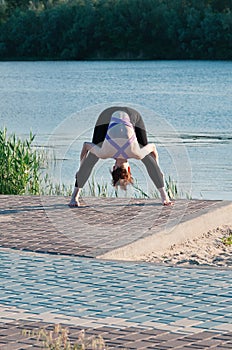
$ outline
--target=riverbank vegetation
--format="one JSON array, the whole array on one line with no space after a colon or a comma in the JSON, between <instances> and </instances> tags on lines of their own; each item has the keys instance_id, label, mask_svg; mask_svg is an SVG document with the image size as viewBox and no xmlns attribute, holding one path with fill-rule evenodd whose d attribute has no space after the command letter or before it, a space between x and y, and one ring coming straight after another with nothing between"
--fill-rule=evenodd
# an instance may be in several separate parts
<instances>
[{"instance_id":1,"label":"riverbank vegetation","mask_svg":"<svg viewBox=\"0 0 232 350\"><path fill-rule=\"evenodd\" d=\"M0 131L0 194L9 194L18 195L31 194L36 195L40 193L40 172L43 162L43 157L33 148L32 143L34 139L34 135L30 132L29 138L24 140L19 138L14 134L8 136L6 128Z\"/></svg>"},{"instance_id":2,"label":"riverbank vegetation","mask_svg":"<svg viewBox=\"0 0 232 350\"><path fill-rule=\"evenodd\" d=\"M0 0L0 59L5 60L31 60L35 59L46 60L122 59L223 59L230 60L232 56L232 0Z\"/></svg>"}]
</instances>

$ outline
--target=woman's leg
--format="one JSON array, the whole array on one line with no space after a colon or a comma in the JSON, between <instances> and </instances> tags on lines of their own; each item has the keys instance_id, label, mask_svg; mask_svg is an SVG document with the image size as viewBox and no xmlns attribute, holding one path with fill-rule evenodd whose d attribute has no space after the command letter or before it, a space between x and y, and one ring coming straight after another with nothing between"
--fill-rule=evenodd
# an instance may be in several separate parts
<instances>
[{"instance_id":1,"label":"woman's leg","mask_svg":"<svg viewBox=\"0 0 232 350\"><path fill-rule=\"evenodd\" d=\"M164 187L164 176L159 166L154 157L150 154L145 157L142 161L146 167L147 171L153 182L157 188L161 188ZM131 121L135 127L135 131L138 142L141 147L146 146L148 143L146 129L145 130L145 125L141 116L138 112L130 108L128 108L128 112L127 112L130 116Z\"/></svg>"},{"instance_id":2,"label":"woman's leg","mask_svg":"<svg viewBox=\"0 0 232 350\"><path fill-rule=\"evenodd\" d=\"M77 173L76 174L76 179L74 188L69 205L71 207L80 206L79 199L79 198L81 191L88 179L95 164L97 163L98 159L95 155L89 152L87 156L81 164L79 169Z\"/></svg>"},{"instance_id":3,"label":"woman's leg","mask_svg":"<svg viewBox=\"0 0 232 350\"><path fill-rule=\"evenodd\" d=\"M153 156L149 154L150 155L148 155L142 159L142 161L146 167L146 168L151 179L157 188L160 193L161 199L163 204L166 205L171 204L171 202L167 193L165 189L164 182L164 175L161 170L157 162Z\"/></svg>"},{"instance_id":4,"label":"woman's leg","mask_svg":"<svg viewBox=\"0 0 232 350\"><path fill-rule=\"evenodd\" d=\"M171 203L168 195L165 189L164 184L164 175L161 170L158 163L154 157L150 154L145 157L142 160L152 181L153 182L160 193L162 202L165 205L169 205L167 204ZM131 121L135 127L135 131L138 142L142 147L147 145L148 141L147 139L147 135L145 125L141 116L138 112L130 108L129 107L127 112L130 116Z\"/></svg>"},{"instance_id":5,"label":"woman's leg","mask_svg":"<svg viewBox=\"0 0 232 350\"><path fill-rule=\"evenodd\" d=\"M79 201L79 197L82 189L87 181L91 173L93 168L98 161L98 157L93 154L89 152L87 156L81 164L79 169L76 175L76 180L74 189L71 198L69 205L72 207L80 205ZM111 118L112 113L112 108L109 108L101 113L95 125L94 131L93 133L92 142L100 146L104 140L107 132L109 122Z\"/></svg>"},{"instance_id":6,"label":"woman's leg","mask_svg":"<svg viewBox=\"0 0 232 350\"><path fill-rule=\"evenodd\" d=\"M148 155L142 159L143 164L144 164L151 179L157 188L158 189L164 187L164 175L161 170L157 162L154 157L150 154Z\"/></svg>"},{"instance_id":7,"label":"woman's leg","mask_svg":"<svg viewBox=\"0 0 232 350\"><path fill-rule=\"evenodd\" d=\"M107 131L110 119L112 114L111 109L113 108L109 108L101 113L96 122L94 129L92 140L93 143L99 146L102 144L105 138ZM76 175L76 180L75 187L77 187L82 188L85 184L89 177L95 164L97 163L98 159L95 155L89 152L86 158L85 159L82 163Z\"/></svg>"}]
</instances>

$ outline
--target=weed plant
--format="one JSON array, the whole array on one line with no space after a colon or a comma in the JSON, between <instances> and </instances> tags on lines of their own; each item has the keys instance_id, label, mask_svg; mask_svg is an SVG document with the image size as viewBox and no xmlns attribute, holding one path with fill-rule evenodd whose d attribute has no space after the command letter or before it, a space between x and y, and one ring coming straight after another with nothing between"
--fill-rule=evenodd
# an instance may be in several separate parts
<instances>
[{"instance_id":1,"label":"weed plant","mask_svg":"<svg viewBox=\"0 0 232 350\"><path fill-rule=\"evenodd\" d=\"M228 230L228 234L226 238L225 236L222 240L223 243L227 246L232 246L232 230L230 227Z\"/></svg>"},{"instance_id":2,"label":"weed plant","mask_svg":"<svg viewBox=\"0 0 232 350\"><path fill-rule=\"evenodd\" d=\"M69 333L68 328L63 328L59 325L55 325L53 330L49 330L42 328L36 331L27 330L23 330L21 333L29 338L37 338L37 341L42 342L44 349L57 350L107 350L108 348L106 345L104 339L100 335L96 336L87 336L84 330L80 331L79 336L76 342L74 344L69 338Z\"/></svg>"}]
</instances>

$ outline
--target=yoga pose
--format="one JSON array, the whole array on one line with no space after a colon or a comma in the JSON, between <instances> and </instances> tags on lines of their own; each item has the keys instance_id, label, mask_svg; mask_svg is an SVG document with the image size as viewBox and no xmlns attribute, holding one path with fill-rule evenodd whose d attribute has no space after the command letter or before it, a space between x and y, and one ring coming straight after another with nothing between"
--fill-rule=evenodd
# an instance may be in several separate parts
<instances>
[{"instance_id":1,"label":"yoga pose","mask_svg":"<svg viewBox=\"0 0 232 350\"><path fill-rule=\"evenodd\" d=\"M145 165L149 175L160 193L163 205L167 206L174 204L170 200L164 188L164 176L159 167L158 162L158 154L155 146L152 142L148 144L144 123L140 114L134 109L127 107L110 107L101 113L95 125L92 142L84 142L80 158L81 161L79 170L76 174L76 182L69 206L73 207L80 205L79 200L80 192L87 180L94 166L99 158L105 159L110 158L116 159L111 173L113 180L112 179L113 186L119 186L123 189L126 189L127 185L133 183L133 180L128 160L130 158L140 159Z\"/></svg>"}]
</instances>

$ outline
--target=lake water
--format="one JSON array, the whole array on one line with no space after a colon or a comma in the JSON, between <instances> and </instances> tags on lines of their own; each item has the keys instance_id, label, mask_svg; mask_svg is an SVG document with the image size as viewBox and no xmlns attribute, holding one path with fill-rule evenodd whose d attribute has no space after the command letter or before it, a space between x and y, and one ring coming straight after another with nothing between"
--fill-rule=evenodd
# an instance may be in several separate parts
<instances>
[{"instance_id":1,"label":"lake water","mask_svg":"<svg viewBox=\"0 0 232 350\"><path fill-rule=\"evenodd\" d=\"M149 134L149 141L156 143L160 156L160 164L166 176L170 175L184 192L191 192L194 198L217 199L225 199L232 200L232 96L232 62L186 61L127 61L87 62L0 62L0 127L7 126L8 130L22 136L28 135L31 129L36 135L36 144L52 147L60 164L58 174L53 174L58 180L68 184L73 182L73 178L78 165L78 158L82 142L91 138L92 130L98 114L105 108L114 104L135 106L142 114ZM146 191L153 188L140 162L132 161L133 176ZM109 169L112 165L112 160L98 162L95 171L96 179L110 181Z\"/></svg>"}]
</instances>

